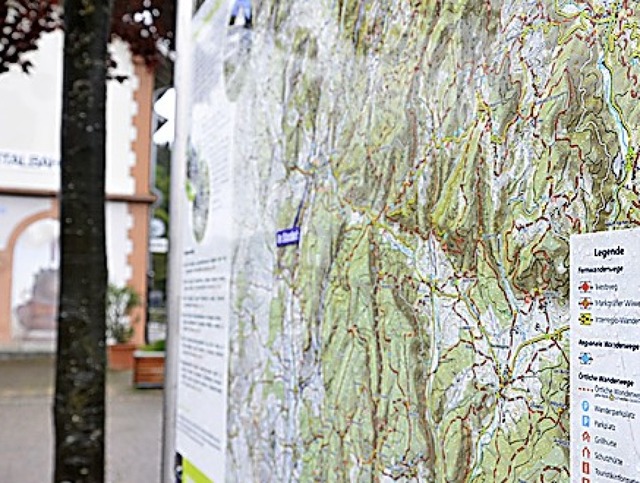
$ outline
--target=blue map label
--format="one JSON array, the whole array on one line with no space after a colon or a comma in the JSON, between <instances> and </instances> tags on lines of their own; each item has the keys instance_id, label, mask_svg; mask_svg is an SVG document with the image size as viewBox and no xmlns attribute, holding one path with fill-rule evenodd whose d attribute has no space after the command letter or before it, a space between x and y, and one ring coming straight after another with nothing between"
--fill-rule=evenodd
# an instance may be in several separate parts
<instances>
[{"instance_id":1,"label":"blue map label","mask_svg":"<svg viewBox=\"0 0 640 483\"><path fill-rule=\"evenodd\" d=\"M298 245L300 240L300 227L294 227L287 229L278 231L276 234L276 243L277 247L282 247L290 245Z\"/></svg>"}]
</instances>

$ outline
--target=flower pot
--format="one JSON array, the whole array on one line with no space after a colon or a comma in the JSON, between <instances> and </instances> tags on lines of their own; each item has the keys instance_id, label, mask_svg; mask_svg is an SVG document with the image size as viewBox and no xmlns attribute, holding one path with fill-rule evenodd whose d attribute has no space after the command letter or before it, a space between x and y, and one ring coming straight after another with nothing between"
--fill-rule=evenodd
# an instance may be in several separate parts
<instances>
[{"instance_id":1,"label":"flower pot","mask_svg":"<svg viewBox=\"0 0 640 483\"><path fill-rule=\"evenodd\" d=\"M136 349L136 345L132 343L119 343L117 344L109 345L107 349L108 365L110 369L118 371L129 370L133 369L133 355Z\"/></svg>"},{"instance_id":2,"label":"flower pot","mask_svg":"<svg viewBox=\"0 0 640 483\"><path fill-rule=\"evenodd\" d=\"M162 388L164 383L165 353L156 351L147 351L137 350L134 354L134 360L133 383L136 388Z\"/></svg>"}]
</instances>

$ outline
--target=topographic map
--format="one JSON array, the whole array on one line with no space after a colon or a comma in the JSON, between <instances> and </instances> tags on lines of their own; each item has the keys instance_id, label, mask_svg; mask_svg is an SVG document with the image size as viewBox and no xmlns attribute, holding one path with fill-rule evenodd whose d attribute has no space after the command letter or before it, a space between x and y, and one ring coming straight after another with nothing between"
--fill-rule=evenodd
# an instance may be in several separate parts
<instances>
[{"instance_id":1,"label":"topographic map","mask_svg":"<svg viewBox=\"0 0 640 483\"><path fill-rule=\"evenodd\" d=\"M236 244L232 264L232 315L230 335L227 479L231 481L280 481L569 482L568 345L569 240L570 234L632 227L639 223L638 185L640 12L633 1L358 0L254 1L251 23L227 28L243 36L226 53L225 77L236 110L234 139ZM277 246L276 233L297 228L299 235Z\"/></svg>"}]
</instances>

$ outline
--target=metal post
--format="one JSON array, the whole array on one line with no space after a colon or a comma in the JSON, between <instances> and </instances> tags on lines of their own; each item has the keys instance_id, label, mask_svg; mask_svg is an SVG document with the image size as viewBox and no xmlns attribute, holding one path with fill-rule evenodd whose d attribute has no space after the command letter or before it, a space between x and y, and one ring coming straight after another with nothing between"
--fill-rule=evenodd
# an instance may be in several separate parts
<instances>
[{"instance_id":1,"label":"metal post","mask_svg":"<svg viewBox=\"0 0 640 483\"><path fill-rule=\"evenodd\" d=\"M190 32L192 13L192 0L177 0L177 57L175 65L176 107L175 123L176 127L171 166L170 195L170 228L169 233L170 243L169 252L167 298L168 310L164 402L163 445L163 456L162 461L163 479L164 483L175 483L173 472L176 436L176 414L179 348L179 326L181 303L180 297L182 281L182 245L183 233L181 221L184 217L186 166L185 158L186 152L189 109L190 67Z\"/></svg>"}]
</instances>

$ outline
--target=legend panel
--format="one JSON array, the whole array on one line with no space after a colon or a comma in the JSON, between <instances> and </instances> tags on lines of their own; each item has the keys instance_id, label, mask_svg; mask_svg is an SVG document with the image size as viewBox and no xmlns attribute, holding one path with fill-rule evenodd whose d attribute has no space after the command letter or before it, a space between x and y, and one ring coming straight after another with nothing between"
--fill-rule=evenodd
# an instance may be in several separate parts
<instances>
[{"instance_id":1,"label":"legend panel","mask_svg":"<svg viewBox=\"0 0 640 483\"><path fill-rule=\"evenodd\" d=\"M622 230L572 236L570 246L571 255L570 290L571 318L571 351L570 355L571 381L571 481L582 483L621 481L628 483L640 483L640 230Z\"/></svg>"}]
</instances>

